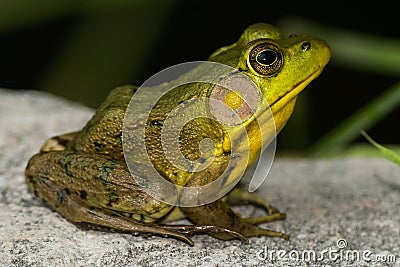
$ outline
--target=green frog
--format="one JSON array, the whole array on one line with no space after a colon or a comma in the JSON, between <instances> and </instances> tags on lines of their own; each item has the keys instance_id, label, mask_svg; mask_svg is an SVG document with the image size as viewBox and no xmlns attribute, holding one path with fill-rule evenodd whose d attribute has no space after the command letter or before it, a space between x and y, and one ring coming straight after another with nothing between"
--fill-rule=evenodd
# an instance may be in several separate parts
<instances>
[{"instance_id":1,"label":"green frog","mask_svg":"<svg viewBox=\"0 0 400 267\"><path fill-rule=\"evenodd\" d=\"M289 238L285 233L263 228L259 224L285 219L286 215L255 194L249 193L238 184L221 199L195 206L172 205L156 198L146 192L130 172L124 155L123 140L124 119L128 105L138 89L134 86L126 85L113 89L83 130L54 137L45 142L40 152L29 160L25 173L26 181L31 192L43 199L54 209L72 222L102 229L110 229L135 234L146 233L177 238L193 246L192 236L202 232L222 240L240 239L245 241L254 236L263 236ZM293 111L297 95L314 79L320 74L330 58L330 49L326 42L316 37L305 34L284 37L278 29L269 24L259 23L247 27L236 43L221 48L212 53L207 61L225 64L249 79L256 85L257 91L252 93L256 102L254 109L240 109L240 122L229 126L232 131L239 127L245 128L249 137L249 165L254 161L261 148L260 125L254 122L256 113L263 108L271 111L275 128L274 135L282 129ZM199 172L179 170L165 157L160 139L164 122L173 108L184 101L204 97L216 97L233 109L239 110L246 92L238 93L225 92L220 87L210 84L196 85L189 83L180 86L178 90L164 95L151 112L145 122L146 147L151 155L150 160L157 172L166 180L177 185L191 187L200 186L214 181L227 167L233 143L223 127L210 118L200 118L187 123L179 136L179 148L187 159L196 160L202 155L199 151L199 145L204 138L211 138L214 143L213 161L208 168ZM254 205L263 208L266 214L260 217L244 218L232 210L231 205ZM181 225L169 223L184 218L190 220L193 224ZM135 154L135 143L130 143L129 152ZM212 111L216 106L203 106ZM242 138L235 141L240 148Z\"/></svg>"}]
</instances>

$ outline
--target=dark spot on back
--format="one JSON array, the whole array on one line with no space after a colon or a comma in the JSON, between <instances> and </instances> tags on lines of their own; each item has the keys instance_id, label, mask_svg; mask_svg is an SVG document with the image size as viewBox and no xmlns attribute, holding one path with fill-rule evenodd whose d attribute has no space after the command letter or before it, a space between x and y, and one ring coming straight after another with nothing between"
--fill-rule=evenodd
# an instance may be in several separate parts
<instances>
[{"instance_id":1,"label":"dark spot on back","mask_svg":"<svg viewBox=\"0 0 400 267\"><path fill-rule=\"evenodd\" d=\"M93 144L96 150L97 151L101 151L102 147L102 144L99 142L98 141L94 141Z\"/></svg>"},{"instance_id":2,"label":"dark spot on back","mask_svg":"<svg viewBox=\"0 0 400 267\"><path fill-rule=\"evenodd\" d=\"M152 127L157 126L163 126L164 121L163 123L163 121L155 120L156 121L151 121L150 124L150 126L154 126Z\"/></svg>"},{"instance_id":3,"label":"dark spot on back","mask_svg":"<svg viewBox=\"0 0 400 267\"><path fill-rule=\"evenodd\" d=\"M106 185L109 183L108 178L108 177L113 170L114 170L115 166L115 162L110 160L102 164L103 165L99 168L98 175L96 175L96 178L99 179Z\"/></svg>"},{"instance_id":4,"label":"dark spot on back","mask_svg":"<svg viewBox=\"0 0 400 267\"><path fill-rule=\"evenodd\" d=\"M82 200L86 200L87 196L87 195L86 191L82 190L80 190L79 193L79 195Z\"/></svg>"},{"instance_id":5,"label":"dark spot on back","mask_svg":"<svg viewBox=\"0 0 400 267\"><path fill-rule=\"evenodd\" d=\"M58 201L60 204L64 204L66 201L67 200L64 190L59 190L55 193L57 193L57 197Z\"/></svg>"},{"instance_id":6,"label":"dark spot on back","mask_svg":"<svg viewBox=\"0 0 400 267\"><path fill-rule=\"evenodd\" d=\"M58 162L62 169L63 169L67 176L72 177L74 177L73 174L70 169L71 165L71 161L74 156L74 154L68 154L60 158Z\"/></svg>"},{"instance_id":7,"label":"dark spot on back","mask_svg":"<svg viewBox=\"0 0 400 267\"><path fill-rule=\"evenodd\" d=\"M115 138L121 138L122 136L122 131L119 132L112 136Z\"/></svg>"}]
</instances>

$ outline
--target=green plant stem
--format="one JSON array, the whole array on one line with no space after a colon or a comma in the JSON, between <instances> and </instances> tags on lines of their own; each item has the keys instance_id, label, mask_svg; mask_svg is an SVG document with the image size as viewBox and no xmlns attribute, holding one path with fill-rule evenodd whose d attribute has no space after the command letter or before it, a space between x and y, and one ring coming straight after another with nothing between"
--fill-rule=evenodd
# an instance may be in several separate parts
<instances>
[{"instance_id":1,"label":"green plant stem","mask_svg":"<svg viewBox=\"0 0 400 267\"><path fill-rule=\"evenodd\" d=\"M338 149L342 148L351 141L358 136L362 129L368 129L381 119L398 107L400 104L400 82L397 82L383 93L343 122L318 141L309 149L307 154L313 157L326 156Z\"/></svg>"},{"instance_id":2,"label":"green plant stem","mask_svg":"<svg viewBox=\"0 0 400 267\"><path fill-rule=\"evenodd\" d=\"M368 142L375 146L378 150L380 150L383 156L387 159L391 161L400 166L400 156L393 151L379 144L372 139L365 131L361 131L361 135L363 135L365 139L366 138Z\"/></svg>"}]
</instances>

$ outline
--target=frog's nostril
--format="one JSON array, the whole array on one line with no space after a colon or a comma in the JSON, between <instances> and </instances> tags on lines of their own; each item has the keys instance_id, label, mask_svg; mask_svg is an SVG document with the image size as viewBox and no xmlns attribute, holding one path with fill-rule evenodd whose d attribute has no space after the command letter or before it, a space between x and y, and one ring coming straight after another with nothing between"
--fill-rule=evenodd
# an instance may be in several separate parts
<instances>
[{"instance_id":1,"label":"frog's nostril","mask_svg":"<svg viewBox=\"0 0 400 267\"><path fill-rule=\"evenodd\" d=\"M301 46L303 52L305 52L311 48L311 43L309 42L303 42Z\"/></svg>"},{"instance_id":2,"label":"frog's nostril","mask_svg":"<svg viewBox=\"0 0 400 267\"><path fill-rule=\"evenodd\" d=\"M297 34L293 33L289 35L289 38L292 38L297 36Z\"/></svg>"}]
</instances>

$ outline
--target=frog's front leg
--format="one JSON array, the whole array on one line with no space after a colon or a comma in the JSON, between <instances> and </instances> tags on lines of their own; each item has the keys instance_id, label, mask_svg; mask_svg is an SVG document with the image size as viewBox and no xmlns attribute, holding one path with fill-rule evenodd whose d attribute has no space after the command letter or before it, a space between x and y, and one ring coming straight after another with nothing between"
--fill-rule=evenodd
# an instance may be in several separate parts
<instances>
[{"instance_id":1,"label":"frog's front leg","mask_svg":"<svg viewBox=\"0 0 400 267\"><path fill-rule=\"evenodd\" d=\"M221 200L216 201L206 205L194 207L181 207L182 211L197 225L213 225L229 229L239 233L246 237L259 236L281 237L288 240L289 236L283 233L267 229L262 228L254 224L273 221L279 219L281 215L278 213L258 218L242 218L233 211L225 201ZM213 236L219 239L226 240L232 239L232 236L229 236L224 233L209 233ZM256 219L255 221L248 219Z\"/></svg>"}]
</instances>

